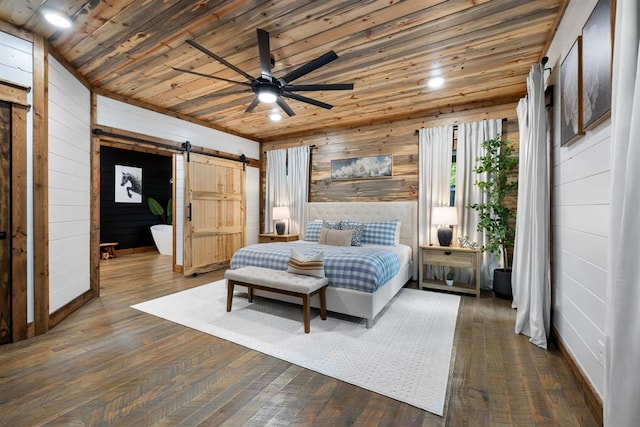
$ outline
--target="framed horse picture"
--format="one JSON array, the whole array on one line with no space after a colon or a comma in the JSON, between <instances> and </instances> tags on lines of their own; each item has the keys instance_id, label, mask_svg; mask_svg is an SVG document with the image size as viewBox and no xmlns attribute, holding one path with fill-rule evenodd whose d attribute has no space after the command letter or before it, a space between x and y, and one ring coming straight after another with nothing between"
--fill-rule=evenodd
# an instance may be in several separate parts
<instances>
[{"instance_id":1,"label":"framed horse picture","mask_svg":"<svg viewBox=\"0 0 640 427\"><path fill-rule=\"evenodd\" d=\"M119 165L115 165L115 203L142 203L142 168Z\"/></svg>"}]
</instances>

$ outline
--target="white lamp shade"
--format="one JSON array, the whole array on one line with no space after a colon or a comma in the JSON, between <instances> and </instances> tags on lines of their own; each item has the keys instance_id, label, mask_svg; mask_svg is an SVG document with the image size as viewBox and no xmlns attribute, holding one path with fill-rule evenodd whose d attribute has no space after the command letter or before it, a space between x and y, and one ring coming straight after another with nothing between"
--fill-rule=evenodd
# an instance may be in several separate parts
<instances>
[{"instance_id":1,"label":"white lamp shade","mask_svg":"<svg viewBox=\"0 0 640 427\"><path fill-rule=\"evenodd\" d=\"M457 211L455 207L433 207L432 210L432 218L431 223L435 225L457 225L458 223Z\"/></svg>"},{"instance_id":2,"label":"white lamp shade","mask_svg":"<svg viewBox=\"0 0 640 427\"><path fill-rule=\"evenodd\" d=\"M272 216L273 220L277 220L288 219L290 218L289 209L287 206L281 206L277 207L274 207L272 212Z\"/></svg>"}]
</instances>

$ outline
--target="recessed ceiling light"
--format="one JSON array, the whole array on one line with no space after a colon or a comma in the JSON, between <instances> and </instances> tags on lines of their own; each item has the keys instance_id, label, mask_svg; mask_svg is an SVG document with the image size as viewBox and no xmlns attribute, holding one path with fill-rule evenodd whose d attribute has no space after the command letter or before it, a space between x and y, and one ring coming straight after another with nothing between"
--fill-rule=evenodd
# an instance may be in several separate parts
<instances>
[{"instance_id":1,"label":"recessed ceiling light","mask_svg":"<svg viewBox=\"0 0 640 427\"><path fill-rule=\"evenodd\" d=\"M276 111L277 112L272 112L269 117L271 121L278 122L282 119L282 117L280 113Z\"/></svg>"},{"instance_id":2,"label":"recessed ceiling light","mask_svg":"<svg viewBox=\"0 0 640 427\"><path fill-rule=\"evenodd\" d=\"M47 21L56 26L60 28L71 28L72 23L69 17L62 13L55 11L49 11L44 12L44 16Z\"/></svg>"},{"instance_id":3,"label":"recessed ceiling light","mask_svg":"<svg viewBox=\"0 0 640 427\"><path fill-rule=\"evenodd\" d=\"M433 77L427 83L430 88L437 88L441 87L444 83L444 79L441 77Z\"/></svg>"}]
</instances>

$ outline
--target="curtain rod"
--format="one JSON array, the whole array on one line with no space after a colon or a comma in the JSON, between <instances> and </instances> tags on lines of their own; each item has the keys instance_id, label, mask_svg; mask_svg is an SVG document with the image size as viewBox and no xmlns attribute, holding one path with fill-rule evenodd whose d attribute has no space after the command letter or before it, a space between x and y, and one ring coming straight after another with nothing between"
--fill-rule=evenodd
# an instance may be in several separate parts
<instances>
[{"instance_id":1,"label":"curtain rod","mask_svg":"<svg viewBox=\"0 0 640 427\"><path fill-rule=\"evenodd\" d=\"M416 129L414 132L414 136L417 136L419 134L419 130L422 129L426 129L423 127L419 129ZM502 118L501 120L504 122L508 121L508 118ZM454 124L453 126L457 128L458 124Z\"/></svg>"},{"instance_id":2,"label":"curtain rod","mask_svg":"<svg viewBox=\"0 0 640 427\"><path fill-rule=\"evenodd\" d=\"M128 140L134 142L138 142L150 144L154 146L161 147L183 152L187 152L187 157L191 153L195 153L233 161L243 162L243 168L245 164L249 162L244 154L242 154L237 158L208 152L203 148L193 148L188 140L179 146L160 142L119 133L111 132L98 128L93 128L93 134L100 136L100 135L114 137Z\"/></svg>"},{"instance_id":3,"label":"curtain rod","mask_svg":"<svg viewBox=\"0 0 640 427\"><path fill-rule=\"evenodd\" d=\"M318 148L317 145L313 144L311 145L309 145L310 150L316 149ZM262 152L264 153L262 154L266 154L269 151L273 151L271 150L266 150Z\"/></svg>"}]
</instances>

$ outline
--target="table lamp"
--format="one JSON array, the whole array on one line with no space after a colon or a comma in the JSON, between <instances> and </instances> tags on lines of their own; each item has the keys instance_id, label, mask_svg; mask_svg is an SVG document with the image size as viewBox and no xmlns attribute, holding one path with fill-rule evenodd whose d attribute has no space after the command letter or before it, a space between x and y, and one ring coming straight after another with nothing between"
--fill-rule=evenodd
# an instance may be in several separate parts
<instances>
[{"instance_id":1,"label":"table lamp","mask_svg":"<svg viewBox=\"0 0 640 427\"><path fill-rule=\"evenodd\" d=\"M286 225L283 220L289 219L290 215L289 214L289 208L286 206L280 206L278 207L274 207L272 213L272 219L276 221L275 226L277 235L283 235L285 231Z\"/></svg>"},{"instance_id":2,"label":"table lamp","mask_svg":"<svg viewBox=\"0 0 640 427\"><path fill-rule=\"evenodd\" d=\"M438 228L438 239L440 246L450 246L452 238L452 226L458 224L457 211L455 207L450 207L445 206L441 207L434 207L432 210L432 218L431 223L434 225L441 225L442 227Z\"/></svg>"}]
</instances>

